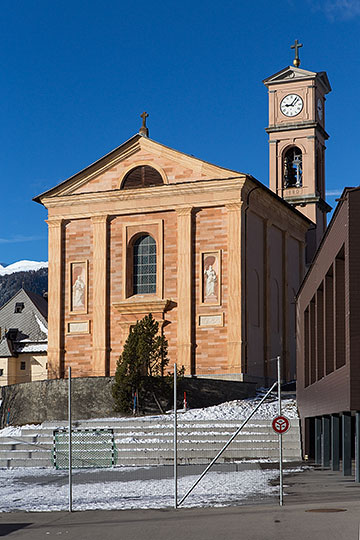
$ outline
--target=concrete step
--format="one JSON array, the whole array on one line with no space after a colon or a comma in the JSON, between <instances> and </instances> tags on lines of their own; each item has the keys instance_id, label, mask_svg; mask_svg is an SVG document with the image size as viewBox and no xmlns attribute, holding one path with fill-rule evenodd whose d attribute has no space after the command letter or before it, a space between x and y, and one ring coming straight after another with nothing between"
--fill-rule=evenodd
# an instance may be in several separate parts
<instances>
[{"instance_id":1,"label":"concrete step","mask_svg":"<svg viewBox=\"0 0 360 540\"><path fill-rule=\"evenodd\" d=\"M155 417L136 417L138 418L120 419L111 419L85 420L73 423L73 428L104 428L108 427L129 429L130 426L135 428L140 426L144 427L148 426L152 428L156 427L173 426L173 418L166 419ZM221 420L217 419L211 420L202 419L184 420L179 415L177 424L180 426L187 426L192 429L196 426L227 426L229 427L241 425L244 420L243 418L235 419ZM54 429L68 426L68 421L62 421L58 422L44 422L41 429ZM271 426L271 419L253 419L245 426ZM290 419L291 423L298 423L298 419ZM38 428L26 428L26 431L36 430Z\"/></svg>"},{"instance_id":2,"label":"concrete step","mask_svg":"<svg viewBox=\"0 0 360 540\"><path fill-rule=\"evenodd\" d=\"M118 452L118 465L132 466L157 465L163 463L173 463L173 419L155 417L120 419L108 419L93 421L84 421L73 427L83 429L112 428ZM180 416L178 423L178 449L179 463L209 463L221 448L229 439L241 424L243 420L202 420L182 421ZM52 423L48 422L39 427L23 428L20 434L7 437L0 437L0 467L53 467L53 430L67 427L67 421ZM245 426L221 457L219 462L225 462L248 459L257 459L278 460L278 437L271 428L271 419L260 420L256 419ZM299 419L291 419L291 429L283 437L283 449L284 459L290 461L301 460ZM90 449L90 454L94 456L94 451ZM78 448L76 443L74 449Z\"/></svg>"},{"instance_id":3,"label":"concrete step","mask_svg":"<svg viewBox=\"0 0 360 540\"><path fill-rule=\"evenodd\" d=\"M16 458L12 458L6 459L4 458L0 458L0 468L10 468L14 467L15 468L24 467L29 468L27 467L36 468L34 467L48 468L53 467L53 463L52 458L46 457L43 458L39 457L32 457L31 459L27 458L20 458L14 457Z\"/></svg>"}]
</instances>

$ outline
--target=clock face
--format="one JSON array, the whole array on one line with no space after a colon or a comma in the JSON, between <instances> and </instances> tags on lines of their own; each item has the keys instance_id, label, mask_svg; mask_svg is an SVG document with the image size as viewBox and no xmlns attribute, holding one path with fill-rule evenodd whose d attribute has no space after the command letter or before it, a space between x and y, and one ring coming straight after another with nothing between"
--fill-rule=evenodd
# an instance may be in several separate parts
<instances>
[{"instance_id":1,"label":"clock face","mask_svg":"<svg viewBox=\"0 0 360 540\"><path fill-rule=\"evenodd\" d=\"M302 111L303 107L303 100L299 95L295 94L289 94L283 98L280 104L280 109L283 114L288 117L293 117L298 115Z\"/></svg>"},{"instance_id":2,"label":"clock face","mask_svg":"<svg viewBox=\"0 0 360 540\"><path fill-rule=\"evenodd\" d=\"M322 102L320 98L318 98L317 103L317 112L319 120L322 120L323 114L323 109Z\"/></svg>"}]
</instances>

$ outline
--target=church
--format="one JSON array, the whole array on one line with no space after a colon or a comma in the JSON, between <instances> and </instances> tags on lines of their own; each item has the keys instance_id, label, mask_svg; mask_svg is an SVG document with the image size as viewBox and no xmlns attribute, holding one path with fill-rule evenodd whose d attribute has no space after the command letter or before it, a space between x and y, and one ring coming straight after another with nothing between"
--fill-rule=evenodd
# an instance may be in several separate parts
<instances>
[{"instance_id":1,"label":"church","mask_svg":"<svg viewBox=\"0 0 360 540\"><path fill-rule=\"evenodd\" d=\"M169 343L170 367L175 361L189 376L266 383L275 377L274 357L281 356L283 379L290 381L296 377L295 297L306 268L326 228L326 214L330 209L325 200L325 96L331 89L326 73L307 71L299 67L298 46L296 41L294 64L265 79L269 101L269 121L268 125L270 169L269 188L250 175L218 166L170 148L150 138L147 124L147 114L143 113L140 131L101 159L34 199L48 209L49 255L48 377L64 377L71 365L73 377L113 375L131 326L151 312Z\"/></svg>"}]
</instances>

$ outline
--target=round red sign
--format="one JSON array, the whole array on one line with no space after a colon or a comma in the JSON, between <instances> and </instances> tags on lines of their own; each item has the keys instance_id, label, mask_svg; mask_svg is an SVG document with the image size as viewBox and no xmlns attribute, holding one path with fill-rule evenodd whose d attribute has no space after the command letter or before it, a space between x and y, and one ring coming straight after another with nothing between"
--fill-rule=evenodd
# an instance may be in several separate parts
<instances>
[{"instance_id":1,"label":"round red sign","mask_svg":"<svg viewBox=\"0 0 360 540\"><path fill-rule=\"evenodd\" d=\"M279 434L282 434L289 430L290 425L290 421L284 416L278 416L273 419L272 423L272 427L275 432Z\"/></svg>"}]
</instances>

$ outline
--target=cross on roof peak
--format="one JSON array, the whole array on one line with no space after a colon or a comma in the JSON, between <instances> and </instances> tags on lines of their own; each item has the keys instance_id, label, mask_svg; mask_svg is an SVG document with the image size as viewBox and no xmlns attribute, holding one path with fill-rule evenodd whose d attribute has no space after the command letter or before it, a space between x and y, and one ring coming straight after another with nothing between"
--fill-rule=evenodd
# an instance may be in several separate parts
<instances>
[{"instance_id":1,"label":"cross on roof peak","mask_svg":"<svg viewBox=\"0 0 360 540\"><path fill-rule=\"evenodd\" d=\"M294 45L291 45L291 49L295 49L295 57L293 63L293 64L295 67L299 67L300 66L300 62L298 50L301 47L303 47L303 44L299 43L297 39L296 38Z\"/></svg>"},{"instance_id":2,"label":"cross on roof peak","mask_svg":"<svg viewBox=\"0 0 360 540\"><path fill-rule=\"evenodd\" d=\"M149 131L146 125L146 119L147 119L149 115L147 112L143 112L140 116L142 119L142 125L139 131L139 134L143 136L148 137L149 135Z\"/></svg>"}]
</instances>

